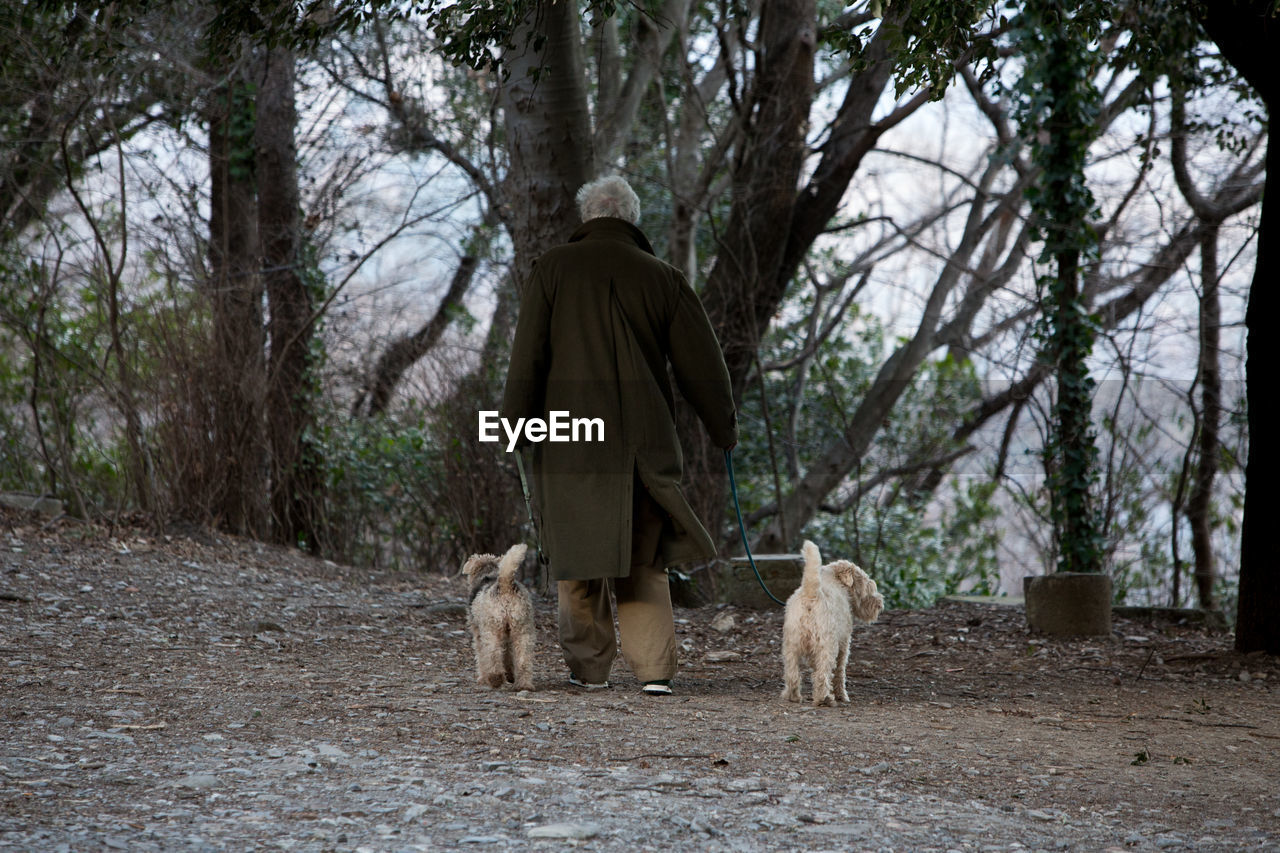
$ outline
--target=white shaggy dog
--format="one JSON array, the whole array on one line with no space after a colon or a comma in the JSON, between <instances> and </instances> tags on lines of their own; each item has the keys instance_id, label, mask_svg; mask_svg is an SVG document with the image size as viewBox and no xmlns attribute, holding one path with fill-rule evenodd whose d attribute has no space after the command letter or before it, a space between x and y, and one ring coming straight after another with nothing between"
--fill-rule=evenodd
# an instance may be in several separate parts
<instances>
[{"instance_id":1,"label":"white shaggy dog","mask_svg":"<svg viewBox=\"0 0 1280 853\"><path fill-rule=\"evenodd\" d=\"M514 682L516 690L533 690L533 653L535 642L535 632L532 599L527 589L515 578L527 550L527 544L517 544L509 549L503 557L487 554L474 554L464 563L463 570L470 582L470 601L467 621L472 633L478 683L497 689L506 681Z\"/></svg>"},{"instance_id":2,"label":"white shaggy dog","mask_svg":"<svg viewBox=\"0 0 1280 853\"><path fill-rule=\"evenodd\" d=\"M883 610L883 599L874 581L859 567L849 561L837 561L823 567L817 545L807 540L801 548L805 563L801 586L789 598L785 607L783 635L784 688L781 698L796 702L801 701L802 666L807 664L812 670L813 701L815 705L831 705L836 700L847 703L846 669L854 617L863 622L873 622Z\"/></svg>"}]
</instances>

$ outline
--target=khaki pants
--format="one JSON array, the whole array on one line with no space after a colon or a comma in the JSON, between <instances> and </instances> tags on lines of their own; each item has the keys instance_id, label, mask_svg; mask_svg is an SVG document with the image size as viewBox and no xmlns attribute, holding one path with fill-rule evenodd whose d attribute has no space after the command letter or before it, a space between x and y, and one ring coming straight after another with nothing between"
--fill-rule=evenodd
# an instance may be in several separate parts
<instances>
[{"instance_id":1,"label":"khaki pants","mask_svg":"<svg viewBox=\"0 0 1280 853\"><path fill-rule=\"evenodd\" d=\"M571 672L581 680L597 684L608 680L617 649L610 585L617 600L617 617L623 654L639 681L670 680L676 672L676 653L673 616L668 579L662 560L659 545L665 514L637 480L633 505L633 535L630 573L629 577L558 582L559 632L564 658Z\"/></svg>"}]
</instances>

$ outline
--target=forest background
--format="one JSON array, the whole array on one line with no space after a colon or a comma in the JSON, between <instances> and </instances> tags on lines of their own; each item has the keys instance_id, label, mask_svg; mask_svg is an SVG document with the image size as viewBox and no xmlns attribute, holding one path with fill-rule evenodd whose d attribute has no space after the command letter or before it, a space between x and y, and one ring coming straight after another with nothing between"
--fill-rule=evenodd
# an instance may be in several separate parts
<instances>
[{"instance_id":1,"label":"forest background","mask_svg":"<svg viewBox=\"0 0 1280 853\"><path fill-rule=\"evenodd\" d=\"M866 567L896 606L921 606L950 591L1015 592L1021 575L1053 571L1066 553L1057 487L1073 463L1090 558L1113 578L1116 601L1240 611L1239 645L1280 652L1277 628L1263 617L1278 600L1274 550L1248 521L1245 467L1270 465L1270 451L1247 441L1268 366L1249 319L1268 316L1264 198L1273 2L828 2L801 0L507 3L171 2L6 3L0 24L0 489L57 497L74 517L122 523L210 525L357 564L453 572L464 555L532 537L512 456L476 440L478 410L497 408L520 286L538 253L564 240L577 222L572 193L595 174L623 173L642 195L642 229L698 289L723 346L742 415L736 472L754 549L785 552L807 536ZM688 493L729 554L736 547L722 458L681 407ZM1070 323L1082 359L1079 383L1065 383L1059 334ZM1060 452L1062 409L1083 413L1080 450ZM704 593L715 584L714 566L686 574Z\"/></svg>"}]
</instances>

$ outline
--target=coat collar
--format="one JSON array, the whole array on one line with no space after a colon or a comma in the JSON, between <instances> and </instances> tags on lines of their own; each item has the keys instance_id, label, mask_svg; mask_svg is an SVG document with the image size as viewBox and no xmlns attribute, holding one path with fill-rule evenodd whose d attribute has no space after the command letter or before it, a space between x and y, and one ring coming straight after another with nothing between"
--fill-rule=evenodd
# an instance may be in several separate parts
<instances>
[{"instance_id":1,"label":"coat collar","mask_svg":"<svg viewBox=\"0 0 1280 853\"><path fill-rule=\"evenodd\" d=\"M588 220L581 225L570 238L569 242L576 242L586 239L611 239L631 242L652 256L656 254L647 238L636 226L622 219L610 217L601 217Z\"/></svg>"}]
</instances>

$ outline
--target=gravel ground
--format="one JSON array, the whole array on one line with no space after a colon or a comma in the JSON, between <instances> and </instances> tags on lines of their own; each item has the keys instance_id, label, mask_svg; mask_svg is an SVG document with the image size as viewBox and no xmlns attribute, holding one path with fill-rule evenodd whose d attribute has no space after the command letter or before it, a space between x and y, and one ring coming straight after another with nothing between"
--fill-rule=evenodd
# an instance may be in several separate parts
<instances>
[{"instance_id":1,"label":"gravel ground","mask_svg":"<svg viewBox=\"0 0 1280 853\"><path fill-rule=\"evenodd\" d=\"M1049 643L1028 635L1018 608L948 602L926 611L890 612L856 635L850 668L851 705L819 709L780 701L780 612L723 607L680 611L681 671L673 698L645 697L620 661L612 690L587 693L568 687L555 645L552 602L540 599L536 691L487 690L474 685L461 579L435 574L380 574L313 560L295 552L205 532L168 537L56 524L9 511L0 522L0 849L55 851L392 851L520 847L601 850L1280 850L1280 715L1276 714L1277 658L1233 654L1229 637L1174 623L1119 620L1113 638Z\"/></svg>"}]
</instances>

